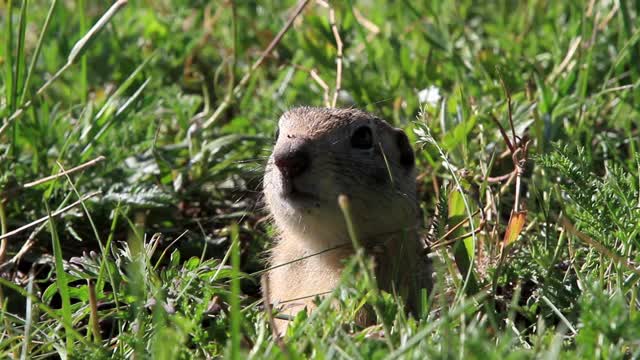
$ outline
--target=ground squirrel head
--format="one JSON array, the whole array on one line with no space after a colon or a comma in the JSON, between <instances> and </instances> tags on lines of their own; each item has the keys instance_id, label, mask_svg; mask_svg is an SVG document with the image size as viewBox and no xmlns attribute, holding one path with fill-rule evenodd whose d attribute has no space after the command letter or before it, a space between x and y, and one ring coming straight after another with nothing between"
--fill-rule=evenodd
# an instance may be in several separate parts
<instances>
[{"instance_id":1,"label":"ground squirrel head","mask_svg":"<svg viewBox=\"0 0 640 360\"><path fill-rule=\"evenodd\" d=\"M355 109L338 109L299 107L286 112L280 117L274 148L267 164L264 181L264 191L266 203L282 236L300 239L319 249L349 242L344 219L336 200L340 194L347 194L351 201L352 215L358 235L362 240L415 227L418 219L414 158L414 154L406 135L401 129L394 128L374 115Z\"/></svg>"}]
</instances>

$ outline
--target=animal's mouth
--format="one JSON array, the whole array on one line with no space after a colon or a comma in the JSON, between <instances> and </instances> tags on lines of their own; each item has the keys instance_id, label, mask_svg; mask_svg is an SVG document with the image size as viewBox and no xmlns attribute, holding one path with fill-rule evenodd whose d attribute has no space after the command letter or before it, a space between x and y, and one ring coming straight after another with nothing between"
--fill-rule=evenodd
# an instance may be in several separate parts
<instances>
[{"instance_id":1,"label":"animal's mouth","mask_svg":"<svg viewBox=\"0 0 640 360\"><path fill-rule=\"evenodd\" d=\"M288 199L291 201L296 202L304 202L317 201L318 197L313 194L306 192L299 191L296 190L284 195Z\"/></svg>"},{"instance_id":2,"label":"animal's mouth","mask_svg":"<svg viewBox=\"0 0 640 360\"><path fill-rule=\"evenodd\" d=\"M296 203L304 203L314 201L318 201L319 197L311 192L303 191L299 189L291 179L283 181L281 194L282 198L283 198L289 202Z\"/></svg>"}]
</instances>

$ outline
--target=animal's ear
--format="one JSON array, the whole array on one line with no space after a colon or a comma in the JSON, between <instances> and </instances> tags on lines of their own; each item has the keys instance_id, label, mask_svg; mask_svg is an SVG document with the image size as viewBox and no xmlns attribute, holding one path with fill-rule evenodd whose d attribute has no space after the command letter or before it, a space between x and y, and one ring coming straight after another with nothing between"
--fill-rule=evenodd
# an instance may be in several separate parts
<instances>
[{"instance_id":1,"label":"animal's ear","mask_svg":"<svg viewBox=\"0 0 640 360\"><path fill-rule=\"evenodd\" d=\"M404 131L400 129L396 129L396 144L398 148L399 155L399 161L402 166L407 169L413 168L415 164L415 157L414 152L410 144L407 136Z\"/></svg>"}]
</instances>

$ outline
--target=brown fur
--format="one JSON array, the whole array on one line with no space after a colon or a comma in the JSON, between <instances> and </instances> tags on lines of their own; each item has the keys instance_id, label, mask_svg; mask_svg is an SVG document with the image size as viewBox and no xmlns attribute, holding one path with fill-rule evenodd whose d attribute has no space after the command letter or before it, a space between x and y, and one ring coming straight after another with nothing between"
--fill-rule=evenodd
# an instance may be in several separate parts
<instances>
[{"instance_id":1,"label":"brown fur","mask_svg":"<svg viewBox=\"0 0 640 360\"><path fill-rule=\"evenodd\" d=\"M344 261L353 253L343 216L337 204L337 195L346 194L351 199L352 215L358 236L369 256L374 257L376 277L381 289L402 295L411 310L416 310L421 288L431 288L431 268L417 233L420 217L417 199L413 153L402 130L396 129L377 117L357 109L331 109L300 107L288 111L280 118L278 139L267 165L264 182L265 200L279 233L269 259L271 267L289 263L270 271L263 281L268 281L269 295L268 301L276 305L285 315L294 315L303 308L312 309L315 295L332 291L338 285ZM296 201L283 192L285 180L278 167L274 165L274 153L286 153L301 146L308 152L310 159L308 168L293 180L289 180L297 190L310 194L309 198ZM373 135L373 148L359 149L351 147L351 137L355 130L363 126L369 127ZM275 324L281 334L288 322L279 319ZM299 261L295 260L335 247L339 248Z\"/></svg>"}]
</instances>

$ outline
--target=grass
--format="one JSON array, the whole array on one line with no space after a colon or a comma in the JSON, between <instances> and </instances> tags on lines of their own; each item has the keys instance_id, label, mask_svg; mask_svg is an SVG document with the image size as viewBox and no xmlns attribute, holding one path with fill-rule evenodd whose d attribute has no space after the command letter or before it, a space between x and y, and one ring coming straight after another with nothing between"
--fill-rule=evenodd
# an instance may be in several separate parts
<instances>
[{"instance_id":1,"label":"grass","mask_svg":"<svg viewBox=\"0 0 640 360\"><path fill-rule=\"evenodd\" d=\"M428 2L259 2L162 0L105 2L8 0L0 4L0 226L3 235L42 219L3 240L0 249L0 356L18 358L308 358L640 358L639 254L640 236L640 157L638 153L640 9L633 1L499 1L492 4L447 0ZM376 291L375 283L365 280L369 264L361 258L347 263L342 283L312 314L298 313L283 340L274 338L260 300L259 276L264 270L263 256L273 232L260 203L261 176L278 116L291 106L332 104L356 106L375 113L406 130L416 147L422 207L427 225L422 232L432 246L438 280L419 317L406 317L393 295ZM354 324L355 313L364 306L374 306L380 326L362 329Z\"/></svg>"}]
</instances>

